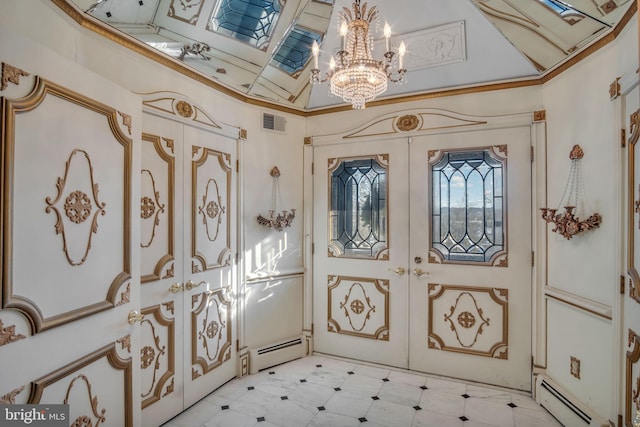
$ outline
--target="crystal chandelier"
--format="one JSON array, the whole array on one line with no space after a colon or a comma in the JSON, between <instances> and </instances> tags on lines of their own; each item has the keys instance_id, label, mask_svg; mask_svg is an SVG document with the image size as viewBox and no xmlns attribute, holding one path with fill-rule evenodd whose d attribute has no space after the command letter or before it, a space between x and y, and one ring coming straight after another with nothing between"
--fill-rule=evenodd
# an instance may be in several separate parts
<instances>
[{"instance_id":1,"label":"crystal chandelier","mask_svg":"<svg viewBox=\"0 0 640 427\"><path fill-rule=\"evenodd\" d=\"M319 47L317 41L313 43L312 50L314 61L314 67L311 71L311 82L317 84L329 80L329 87L332 94L340 97L346 102L351 103L354 109L363 109L366 102L370 101L386 91L388 81L396 83L405 82L404 56L407 50L403 41L398 48L398 57L397 70L392 70L395 54L390 47L391 31L389 25L385 22L384 31L386 50L383 60L377 60L373 58L373 37L369 32L370 26L378 23L378 9L374 6L367 10L367 2L361 6L360 0L355 0L350 11L346 6L339 14L340 32L343 47L330 60L329 69L324 78L319 77L321 72L318 66Z\"/></svg>"}]
</instances>

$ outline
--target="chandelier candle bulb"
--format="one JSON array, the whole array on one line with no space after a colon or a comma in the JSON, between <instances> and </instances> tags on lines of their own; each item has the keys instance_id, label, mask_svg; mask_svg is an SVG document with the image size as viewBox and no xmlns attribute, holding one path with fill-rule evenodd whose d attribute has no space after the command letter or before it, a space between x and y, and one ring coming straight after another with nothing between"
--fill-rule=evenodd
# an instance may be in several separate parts
<instances>
[{"instance_id":1,"label":"chandelier candle bulb","mask_svg":"<svg viewBox=\"0 0 640 427\"><path fill-rule=\"evenodd\" d=\"M399 53L399 63L398 67L401 71L404 67L403 66L404 56L406 53L406 47L404 43L405 42L401 42L398 53Z\"/></svg>"},{"instance_id":2,"label":"chandelier candle bulb","mask_svg":"<svg viewBox=\"0 0 640 427\"><path fill-rule=\"evenodd\" d=\"M385 22L384 30L384 34L386 47L386 52L390 52L390 44L391 30L389 25Z\"/></svg>"},{"instance_id":3,"label":"chandelier candle bulb","mask_svg":"<svg viewBox=\"0 0 640 427\"><path fill-rule=\"evenodd\" d=\"M318 61L319 47L317 41L314 40L312 47L312 52L314 59L314 69L317 69L318 67Z\"/></svg>"},{"instance_id":4,"label":"chandelier candle bulb","mask_svg":"<svg viewBox=\"0 0 640 427\"><path fill-rule=\"evenodd\" d=\"M342 50L346 50L346 40L348 31L348 27L346 21L343 21L340 27L340 34L342 37Z\"/></svg>"}]
</instances>

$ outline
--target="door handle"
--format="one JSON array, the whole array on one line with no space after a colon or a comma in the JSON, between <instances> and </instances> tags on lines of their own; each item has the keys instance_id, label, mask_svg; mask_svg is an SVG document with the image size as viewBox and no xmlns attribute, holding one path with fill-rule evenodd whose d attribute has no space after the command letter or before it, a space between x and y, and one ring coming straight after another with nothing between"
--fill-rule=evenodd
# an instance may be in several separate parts
<instances>
[{"instance_id":1,"label":"door handle","mask_svg":"<svg viewBox=\"0 0 640 427\"><path fill-rule=\"evenodd\" d=\"M400 276L404 275L405 271L406 271L405 268L401 267L397 267L399 268L393 269L389 268L389 271L394 273Z\"/></svg>"},{"instance_id":2,"label":"door handle","mask_svg":"<svg viewBox=\"0 0 640 427\"><path fill-rule=\"evenodd\" d=\"M140 322L146 317L137 311L133 310L129 312L128 317L128 322L131 326L132 325L136 322Z\"/></svg>"},{"instance_id":3,"label":"door handle","mask_svg":"<svg viewBox=\"0 0 640 427\"><path fill-rule=\"evenodd\" d=\"M197 284L190 280L185 284L185 288L188 290L192 290L194 288L198 287L204 284L208 289L209 283L205 281L201 281L198 283Z\"/></svg>"},{"instance_id":4,"label":"door handle","mask_svg":"<svg viewBox=\"0 0 640 427\"><path fill-rule=\"evenodd\" d=\"M169 287L168 291L174 294L176 294L182 291L183 289L183 285L179 283L174 283Z\"/></svg>"},{"instance_id":5,"label":"door handle","mask_svg":"<svg viewBox=\"0 0 640 427\"><path fill-rule=\"evenodd\" d=\"M422 276L423 275L427 274L428 275L429 273L419 268L414 268L413 271L414 276L418 277L418 278Z\"/></svg>"}]
</instances>

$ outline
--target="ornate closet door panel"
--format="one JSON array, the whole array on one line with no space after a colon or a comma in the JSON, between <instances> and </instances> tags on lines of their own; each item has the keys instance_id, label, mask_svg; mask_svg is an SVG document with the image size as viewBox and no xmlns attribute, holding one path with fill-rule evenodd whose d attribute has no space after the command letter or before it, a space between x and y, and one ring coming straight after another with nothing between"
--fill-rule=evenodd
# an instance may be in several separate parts
<instances>
[{"instance_id":1,"label":"ornate closet door panel","mask_svg":"<svg viewBox=\"0 0 640 427\"><path fill-rule=\"evenodd\" d=\"M126 291L131 282L131 189L132 145L130 116L90 98L42 79L36 79L36 89L28 97L17 100L3 100L4 119L7 124L3 150L5 172L3 210L7 232L4 241L4 263L2 297L2 308L18 309L27 316L35 333L114 307L127 298Z\"/></svg>"},{"instance_id":2,"label":"ornate closet door panel","mask_svg":"<svg viewBox=\"0 0 640 427\"><path fill-rule=\"evenodd\" d=\"M69 424L75 426L97 426L130 427L134 425L132 390L132 359L128 353L128 348L122 342L110 344L32 382L28 404L49 403L68 404L70 413Z\"/></svg>"},{"instance_id":3,"label":"ornate closet door panel","mask_svg":"<svg viewBox=\"0 0 640 427\"><path fill-rule=\"evenodd\" d=\"M190 405L236 375L236 310L235 295L237 287L234 274L236 251L237 201L236 140L209 132L194 126L184 126L184 133L184 234L184 259L188 262L185 273L184 312L190 314L185 320L185 362L184 366L185 390L185 407Z\"/></svg>"}]
</instances>

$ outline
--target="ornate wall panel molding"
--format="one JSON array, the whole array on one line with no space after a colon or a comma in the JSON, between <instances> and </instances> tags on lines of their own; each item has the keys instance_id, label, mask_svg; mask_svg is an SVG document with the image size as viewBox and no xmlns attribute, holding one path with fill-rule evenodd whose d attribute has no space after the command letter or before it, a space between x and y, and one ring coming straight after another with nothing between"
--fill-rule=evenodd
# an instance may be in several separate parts
<instances>
[{"instance_id":1,"label":"ornate wall panel molding","mask_svg":"<svg viewBox=\"0 0 640 427\"><path fill-rule=\"evenodd\" d=\"M0 396L0 404L15 404L16 402L16 396L17 396L25 389L25 385L20 387L4 395Z\"/></svg>"},{"instance_id":2,"label":"ornate wall panel molding","mask_svg":"<svg viewBox=\"0 0 640 427\"><path fill-rule=\"evenodd\" d=\"M640 335L631 329L628 329L628 350L626 354L625 381L625 388L624 405L625 411L624 418L626 427L633 427L632 423L637 411L640 412L640 363Z\"/></svg>"},{"instance_id":3,"label":"ornate wall panel molding","mask_svg":"<svg viewBox=\"0 0 640 427\"><path fill-rule=\"evenodd\" d=\"M123 131L118 123L118 112L113 108L36 76L34 89L26 97L19 99L1 99L5 131L2 136L4 171L2 205L4 230L8 230L3 239L3 255L2 308L18 310L26 316L34 333L67 323L115 307L121 288L129 281L131 273L130 228L132 141ZM62 252L68 266L74 266L69 272L60 264L48 273L48 281L57 283L57 293L67 297L53 306L34 278L34 266L45 262L49 266L59 258L56 253ZM14 250L25 251L25 245L33 239L34 233L40 233L38 249L28 252L36 258L27 266L24 257L14 257ZM113 265L102 265L100 273L96 275L97 258L91 256L95 251L119 253ZM37 133L33 120L48 121L47 134ZM33 188L51 188L56 188L54 195L46 194L38 195ZM28 168L17 168L15 161L27 158L31 162ZM26 218L31 218L38 226L26 225ZM108 175L116 179L107 183L101 178ZM56 234L60 236L60 247L55 245ZM63 175L56 174L52 167L63 171ZM50 152L44 147L56 147ZM101 246L96 246L97 235Z\"/></svg>"},{"instance_id":4,"label":"ornate wall panel molding","mask_svg":"<svg viewBox=\"0 0 640 427\"><path fill-rule=\"evenodd\" d=\"M20 85L20 76L29 76L29 73L16 67L14 67L2 61L1 67L0 86L0 91L4 90L8 87L8 83L12 83L16 85Z\"/></svg>"},{"instance_id":5,"label":"ornate wall panel molding","mask_svg":"<svg viewBox=\"0 0 640 427\"><path fill-rule=\"evenodd\" d=\"M16 325L10 325L5 327L2 320L0 318L0 346L1 346L26 338L23 334L16 333Z\"/></svg>"},{"instance_id":6,"label":"ornate wall panel molding","mask_svg":"<svg viewBox=\"0 0 640 427\"><path fill-rule=\"evenodd\" d=\"M404 114L400 113L395 113L375 119L349 133L345 134L342 138L346 139L378 136L420 132L444 129L452 129L487 124L486 118L470 116L446 110L433 109L426 111L409 112Z\"/></svg>"},{"instance_id":7,"label":"ornate wall panel molding","mask_svg":"<svg viewBox=\"0 0 640 427\"><path fill-rule=\"evenodd\" d=\"M116 348L116 343L112 343L94 352L32 382L32 388L28 403L37 404L41 402L54 403L64 403L70 405L70 424L80 426L99 425L107 419L114 425L133 426L132 377L132 358L125 359L119 358Z\"/></svg>"},{"instance_id":8,"label":"ornate wall panel molding","mask_svg":"<svg viewBox=\"0 0 640 427\"><path fill-rule=\"evenodd\" d=\"M389 280L347 276L337 276L329 275L328 280L328 331L348 335L376 340L389 341L390 317L389 309L390 305Z\"/></svg>"},{"instance_id":9,"label":"ornate wall panel molding","mask_svg":"<svg viewBox=\"0 0 640 427\"><path fill-rule=\"evenodd\" d=\"M628 141L628 185L627 184L628 192L628 211L627 238L628 244L627 273L630 278L629 297L640 303L640 272L639 274L640 255L636 249L640 246L640 219L636 219L640 216L640 163L636 165L636 159L640 157L640 144L637 143L640 137L640 110L639 110L630 115L630 122L629 126L631 134Z\"/></svg>"},{"instance_id":10,"label":"ornate wall panel molding","mask_svg":"<svg viewBox=\"0 0 640 427\"><path fill-rule=\"evenodd\" d=\"M151 112L186 124L197 125L202 128L210 130L214 129L221 130L225 126L215 121L199 106L184 97L172 92L155 92L153 93L144 94L143 105ZM235 130L235 135L237 138L238 132L237 127Z\"/></svg>"},{"instance_id":11,"label":"ornate wall panel molding","mask_svg":"<svg viewBox=\"0 0 640 427\"><path fill-rule=\"evenodd\" d=\"M156 305L142 309L142 314L146 316L141 322L141 351L140 355L141 369L141 396L143 409L159 401L173 390L173 385L175 370L175 356L177 349L175 345L175 319L165 317L162 313L162 305ZM172 383L167 384L170 378Z\"/></svg>"},{"instance_id":12,"label":"ornate wall panel molding","mask_svg":"<svg viewBox=\"0 0 640 427\"><path fill-rule=\"evenodd\" d=\"M428 289L428 348L502 359L508 359L508 289L436 284L430 283Z\"/></svg>"},{"instance_id":13,"label":"ornate wall panel molding","mask_svg":"<svg viewBox=\"0 0 640 427\"><path fill-rule=\"evenodd\" d=\"M160 136L143 133L142 137L143 145L143 168L141 172L141 249L142 267L141 282L146 283L173 276L173 263L175 259L175 212L174 199L176 178L175 173L174 140Z\"/></svg>"},{"instance_id":14,"label":"ornate wall panel molding","mask_svg":"<svg viewBox=\"0 0 640 427\"><path fill-rule=\"evenodd\" d=\"M167 16L191 25L196 26L205 0L171 0Z\"/></svg>"},{"instance_id":15,"label":"ornate wall panel molding","mask_svg":"<svg viewBox=\"0 0 640 427\"><path fill-rule=\"evenodd\" d=\"M199 305L191 312L191 339L192 371L196 377L209 372L215 369L231 358L232 342L232 329L231 302L225 294L225 289L219 289L215 291L208 291L194 295L194 306L199 299Z\"/></svg>"},{"instance_id":16,"label":"ornate wall panel molding","mask_svg":"<svg viewBox=\"0 0 640 427\"><path fill-rule=\"evenodd\" d=\"M191 212L192 220L192 256L195 260L194 265L199 264L198 272L229 265L231 261L231 231L230 227L232 211L231 200L231 176L232 170L230 160L232 155L206 148L194 147L194 158L192 162L192 208Z\"/></svg>"}]
</instances>

